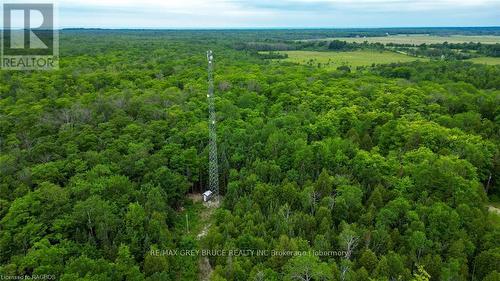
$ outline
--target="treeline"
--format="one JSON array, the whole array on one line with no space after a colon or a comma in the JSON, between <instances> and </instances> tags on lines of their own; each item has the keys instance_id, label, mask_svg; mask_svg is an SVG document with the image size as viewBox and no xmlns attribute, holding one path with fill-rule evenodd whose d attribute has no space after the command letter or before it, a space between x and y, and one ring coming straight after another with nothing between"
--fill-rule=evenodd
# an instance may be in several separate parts
<instances>
[{"instance_id":1,"label":"treeline","mask_svg":"<svg viewBox=\"0 0 500 281\"><path fill-rule=\"evenodd\" d=\"M114 36L127 36L127 38L141 37L142 38L150 38L153 36L158 38L165 37L175 40L184 40L192 42L195 40L203 41L210 40L219 40L225 42L223 43L242 41L274 40L283 41L317 39L341 37L374 37L403 34L426 34L438 36L461 35L489 35L496 36L500 35L500 27L425 27L423 28L329 28L289 29L214 29L188 30L156 30L148 29L144 30L124 29L120 30L94 29L76 29L68 28L61 31L62 35L95 34L111 34Z\"/></svg>"},{"instance_id":2,"label":"treeline","mask_svg":"<svg viewBox=\"0 0 500 281\"><path fill-rule=\"evenodd\" d=\"M386 44L387 48L398 50L414 56L435 58L442 59L447 59L462 60L481 56L500 57L500 44L491 44L471 43L451 43L445 42L441 44L422 44L418 45L410 44L400 44L390 43Z\"/></svg>"},{"instance_id":3,"label":"treeline","mask_svg":"<svg viewBox=\"0 0 500 281\"><path fill-rule=\"evenodd\" d=\"M284 59L288 58L288 54L284 53L274 52L272 51L268 53L257 53L258 56L263 59Z\"/></svg>"},{"instance_id":4,"label":"treeline","mask_svg":"<svg viewBox=\"0 0 500 281\"><path fill-rule=\"evenodd\" d=\"M383 50L396 51L418 57L425 57L440 60L463 60L481 56L500 57L500 44L462 43L450 43L446 42L438 44L405 44L389 43L385 44L379 43L370 43L366 41L362 43L350 42L339 40L324 41L318 40L312 41L280 41L258 42L237 42L232 46L238 50L246 50L251 52L266 51L306 50L315 51L344 51L367 50L374 50L378 51Z\"/></svg>"},{"instance_id":5,"label":"treeline","mask_svg":"<svg viewBox=\"0 0 500 281\"><path fill-rule=\"evenodd\" d=\"M363 49L384 50L384 45L380 43L370 43L366 42L362 43L352 43L340 40L324 41L318 41L292 41L270 42L239 42L234 44L233 46L236 50L259 51L275 51L298 50L325 51L329 50L336 51L349 51Z\"/></svg>"},{"instance_id":6,"label":"treeline","mask_svg":"<svg viewBox=\"0 0 500 281\"><path fill-rule=\"evenodd\" d=\"M423 62L395 63L387 65L381 65L371 68L373 72L385 77L398 78L402 78L420 82L427 81L435 81L464 82L471 84L478 88L485 89L500 89L500 68L497 66L482 65L469 62L461 62L455 61L453 62L433 62L427 63Z\"/></svg>"},{"instance_id":7,"label":"treeline","mask_svg":"<svg viewBox=\"0 0 500 281\"><path fill-rule=\"evenodd\" d=\"M434 49L439 50L457 50L465 52L475 51L476 53L481 54L487 56L496 57L500 57L500 44L483 44L478 42L476 43L472 42L466 43L451 43L445 42L440 44L422 44L418 45L414 44L403 44L387 43L386 46L398 48L399 47L407 48L412 47L416 47L420 51L430 50Z\"/></svg>"}]
</instances>

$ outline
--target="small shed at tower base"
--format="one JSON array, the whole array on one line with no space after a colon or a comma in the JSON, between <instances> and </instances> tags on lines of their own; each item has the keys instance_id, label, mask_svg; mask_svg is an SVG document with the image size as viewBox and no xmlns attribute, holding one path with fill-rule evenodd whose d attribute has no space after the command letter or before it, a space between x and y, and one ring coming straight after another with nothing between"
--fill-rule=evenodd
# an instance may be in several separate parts
<instances>
[{"instance_id":1,"label":"small shed at tower base","mask_svg":"<svg viewBox=\"0 0 500 281\"><path fill-rule=\"evenodd\" d=\"M202 195L203 196L203 200L204 202L208 202L211 198L213 194L214 193L210 190L205 191Z\"/></svg>"}]
</instances>

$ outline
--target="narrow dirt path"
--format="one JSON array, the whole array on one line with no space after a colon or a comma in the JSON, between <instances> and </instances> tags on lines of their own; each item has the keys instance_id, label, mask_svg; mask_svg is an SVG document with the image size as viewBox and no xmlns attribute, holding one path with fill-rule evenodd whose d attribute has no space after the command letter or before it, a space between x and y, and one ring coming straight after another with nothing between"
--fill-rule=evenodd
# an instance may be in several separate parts
<instances>
[{"instance_id":1,"label":"narrow dirt path","mask_svg":"<svg viewBox=\"0 0 500 281\"><path fill-rule=\"evenodd\" d=\"M500 215L500 209L490 205L488 207L489 212L498 213L496 214Z\"/></svg>"},{"instance_id":2,"label":"narrow dirt path","mask_svg":"<svg viewBox=\"0 0 500 281\"><path fill-rule=\"evenodd\" d=\"M211 216L213 212L213 208L211 208L207 207L205 203L204 205L205 207L200 216L201 221L203 221L203 226L202 230L198 233L197 238L199 240L203 239L206 236L211 225L210 220ZM202 256L199 260L198 267L199 265L199 280L202 281L209 281L213 270L209 262L209 261L208 257L204 257Z\"/></svg>"},{"instance_id":3,"label":"narrow dirt path","mask_svg":"<svg viewBox=\"0 0 500 281\"><path fill-rule=\"evenodd\" d=\"M202 281L209 281L212 274L213 270L209 262L209 261L208 257L201 257L201 259L199 261L199 280Z\"/></svg>"},{"instance_id":4,"label":"narrow dirt path","mask_svg":"<svg viewBox=\"0 0 500 281\"><path fill-rule=\"evenodd\" d=\"M207 234L211 225L211 218L214 212L219 206L219 202L208 201L210 202L203 202L204 207L200 214L200 220L203 226L199 233L197 235L197 239L200 240L204 238ZM200 257L198 264L199 270L199 281L209 281L213 270L209 262L208 257ZM202 197L201 194L192 194L188 196L194 201L197 202L202 201Z\"/></svg>"}]
</instances>

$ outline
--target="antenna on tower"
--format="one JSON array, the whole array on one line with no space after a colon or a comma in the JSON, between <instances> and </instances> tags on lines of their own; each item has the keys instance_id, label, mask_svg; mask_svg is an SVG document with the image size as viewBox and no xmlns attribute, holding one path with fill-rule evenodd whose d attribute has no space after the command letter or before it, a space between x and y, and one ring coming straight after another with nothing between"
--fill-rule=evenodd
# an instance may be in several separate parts
<instances>
[{"instance_id":1,"label":"antenna on tower","mask_svg":"<svg viewBox=\"0 0 500 281\"><path fill-rule=\"evenodd\" d=\"M211 50L207 51L208 69L208 94L207 94L209 114L209 182L209 187L210 195L207 190L204 194L207 202L213 196L218 203L219 200L219 188L218 165L217 145L216 124L216 120L214 100L214 91L213 72L214 62L213 53Z\"/></svg>"}]
</instances>

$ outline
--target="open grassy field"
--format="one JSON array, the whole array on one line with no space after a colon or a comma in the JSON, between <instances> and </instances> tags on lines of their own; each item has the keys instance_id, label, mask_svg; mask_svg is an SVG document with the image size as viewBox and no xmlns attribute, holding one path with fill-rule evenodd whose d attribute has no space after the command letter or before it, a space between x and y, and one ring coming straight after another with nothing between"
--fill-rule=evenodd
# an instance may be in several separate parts
<instances>
[{"instance_id":1,"label":"open grassy field","mask_svg":"<svg viewBox=\"0 0 500 281\"><path fill-rule=\"evenodd\" d=\"M323 67L336 68L343 65L347 65L354 69L356 66L369 66L373 64L385 64L397 62L406 62L420 60L426 60L388 51L381 52L373 51L364 51L340 52L330 52L308 51L287 51L279 52L288 54L288 58L281 61L287 61L304 64L318 65L319 62Z\"/></svg>"},{"instance_id":2,"label":"open grassy field","mask_svg":"<svg viewBox=\"0 0 500 281\"><path fill-rule=\"evenodd\" d=\"M469 60L476 63L478 63L492 65L500 65L500 57L479 57L477 58L473 58Z\"/></svg>"},{"instance_id":3,"label":"open grassy field","mask_svg":"<svg viewBox=\"0 0 500 281\"><path fill-rule=\"evenodd\" d=\"M433 36L422 34L418 35L394 35L379 37L342 37L334 38L316 39L319 41L327 41L338 40L350 42L362 43L366 41L370 43L381 43L385 44L389 43L408 44L412 44L419 45L424 43L428 44L437 43L441 43L445 42L454 43L480 42L486 44L491 44L500 43L500 36L466 36L462 35L442 36Z\"/></svg>"}]
</instances>

